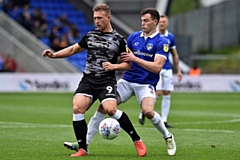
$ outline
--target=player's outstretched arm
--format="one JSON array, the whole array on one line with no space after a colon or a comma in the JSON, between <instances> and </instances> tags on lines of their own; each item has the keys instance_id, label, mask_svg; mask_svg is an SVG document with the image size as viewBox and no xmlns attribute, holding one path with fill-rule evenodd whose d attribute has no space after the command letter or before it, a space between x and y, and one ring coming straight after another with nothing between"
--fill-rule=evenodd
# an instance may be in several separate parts
<instances>
[{"instance_id":1,"label":"player's outstretched arm","mask_svg":"<svg viewBox=\"0 0 240 160\"><path fill-rule=\"evenodd\" d=\"M79 45L78 43L77 43L73 45L63 49L57 52L53 53L54 52L49 49L47 49L42 52L42 56L44 57L48 56L46 57L53 58L63 58L68 57L79 52L80 52L84 50L85 49L80 46Z\"/></svg>"}]
</instances>

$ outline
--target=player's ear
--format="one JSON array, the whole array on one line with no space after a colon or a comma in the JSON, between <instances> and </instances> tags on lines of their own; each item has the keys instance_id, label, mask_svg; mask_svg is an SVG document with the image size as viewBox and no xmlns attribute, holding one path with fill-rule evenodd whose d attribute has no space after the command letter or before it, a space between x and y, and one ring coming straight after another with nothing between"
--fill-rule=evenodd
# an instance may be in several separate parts
<instances>
[{"instance_id":1,"label":"player's ear","mask_svg":"<svg viewBox=\"0 0 240 160\"><path fill-rule=\"evenodd\" d=\"M154 20L156 27L158 25L159 21L160 20L156 19Z\"/></svg>"}]
</instances>

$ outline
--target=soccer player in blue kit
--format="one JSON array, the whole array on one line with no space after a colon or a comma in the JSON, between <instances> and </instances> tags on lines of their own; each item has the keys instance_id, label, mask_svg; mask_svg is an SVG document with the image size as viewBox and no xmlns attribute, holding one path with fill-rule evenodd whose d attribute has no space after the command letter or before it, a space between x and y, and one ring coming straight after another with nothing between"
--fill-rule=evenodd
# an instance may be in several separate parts
<instances>
[{"instance_id":1,"label":"soccer player in blue kit","mask_svg":"<svg viewBox=\"0 0 240 160\"><path fill-rule=\"evenodd\" d=\"M171 97L170 93L174 90L173 75L172 66L170 60L170 52L172 55L172 57L175 69L176 69L179 83L182 79L182 73L179 66L179 57L177 52L175 39L174 35L167 30L168 22L168 18L165 14L160 16L159 28L160 34L164 35L168 40L169 42L169 46L170 50L165 63L162 69L159 74L160 78L158 84L157 82L156 91L156 96L159 97L162 91L161 115L162 119L164 123L167 128L173 128L173 126L167 123L167 119L169 114L170 108L170 101ZM140 112L139 119L139 123L143 125L145 116L142 112Z\"/></svg>"},{"instance_id":2,"label":"soccer player in blue kit","mask_svg":"<svg viewBox=\"0 0 240 160\"><path fill-rule=\"evenodd\" d=\"M141 107L143 113L150 121L162 135L166 142L167 146L167 151L168 155L174 155L176 152L176 145L173 134L168 131L163 122L159 114L154 111L154 107L156 100L155 91L155 87L159 79L159 74L166 60L167 55L169 50L168 45L168 40L158 32L157 27L159 22L160 16L157 10L153 8L146 8L141 11L142 31L135 32L130 35L127 40L127 45L129 49L129 53L121 54L121 60L131 62L131 68L125 72L123 76L117 83L118 104L126 102L129 99L134 95L136 96L137 100ZM93 136L97 133L99 124L105 117L105 113L101 106L99 106L98 110L91 119L88 125L87 144L89 144ZM77 144L72 143L68 142L64 142L65 147L74 150L78 148Z\"/></svg>"}]
</instances>

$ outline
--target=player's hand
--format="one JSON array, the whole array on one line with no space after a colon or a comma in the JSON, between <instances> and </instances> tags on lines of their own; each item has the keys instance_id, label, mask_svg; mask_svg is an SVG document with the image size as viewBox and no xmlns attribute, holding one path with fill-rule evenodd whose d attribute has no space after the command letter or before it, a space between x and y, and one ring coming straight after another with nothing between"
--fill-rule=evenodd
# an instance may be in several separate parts
<instances>
[{"instance_id":1,"label":"player's hand","mask_svg":"<svg viewBox=\"0 0 240 160\"><path fill-rule=\"evenodd\" d=\"M53 58L53 52L49 49L47 49L43 51L42 54L43 57L47 57L46 56L50 58Z\"/></svg>"},{"instance_id":2,"label":"player's hand","mask_svg":"<svg viewBox=\"0 0 240 160\"><path fill-rule=\"evenodd\" d=\"M182 78L182 72L180 71L177 73L178 77L178 82L181 82Z\"/></svg>"},{"instance_id":3,"label":"player's hand","mask_svg":"<svg viewBox=\"0 0 240 160\"><path fill-rule=\"evenodd\" d=\"M136 58L132 51L129 49L128 48L128 52L125 52L121 53L120 58L121 61L126 62L134 62Z\"/></svg>"},{"instance_id":4,"label":"player's hand","mask_svg":"<svg viewBox=\"0 0 240 160\"><path fill-rule=\"evenodd\" d=\"M102 66L106 71L109 71L114 70L114 65L109 62L104 62L103 61Z\"/></svg>"}]
</instances>

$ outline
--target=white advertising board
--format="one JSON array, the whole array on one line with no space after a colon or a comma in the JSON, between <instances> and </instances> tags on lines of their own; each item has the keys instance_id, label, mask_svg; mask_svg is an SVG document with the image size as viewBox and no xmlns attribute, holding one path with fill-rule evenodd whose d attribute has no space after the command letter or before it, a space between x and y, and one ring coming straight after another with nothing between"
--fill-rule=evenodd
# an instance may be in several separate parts
<instances>
[{"instance_id":1,"label":"white advertising board","mask_svg":"<svg viewBox=\"0 0 240 160\"><path fill-rule=\"evenodd\" d=\"M201 75L197 77L192 77L188 75L183 75L183 78L181 82L177 82L177 78L178 77L174 76L174 91L193 92L240 92L240 75Z\"/></svg>"},{"instance_id":2,"label":"white advertising board","mask_svg":"<svg viewBox=\"0 0 240 160\"><path fill-rule=\"evenodd\" d=\"M0 92L58 92L56 91L62 92L75 91L80 80L82 76L82 74L81 73L77 74L47 74L42 74L36 73L38 74L32 73L0 73Z\"/></svg>"},{"instance_id":3,"label":"white advertising board","mask_svg":"<svg viewBox=\"0 0 240 160\"><path fill-rule=\"evenodd\" d=\"M70 74L66 73L62 74L36 73L0 73L0 92L74 92L77 87L79 82L82 77L82 73ZM240 92L240 75L203 75L196 77L192 77L188 75L183 75L183 78L181 82L177 82L177 78L174 74L174 91L177 92Z\"/></svg>"}]
</instances>

